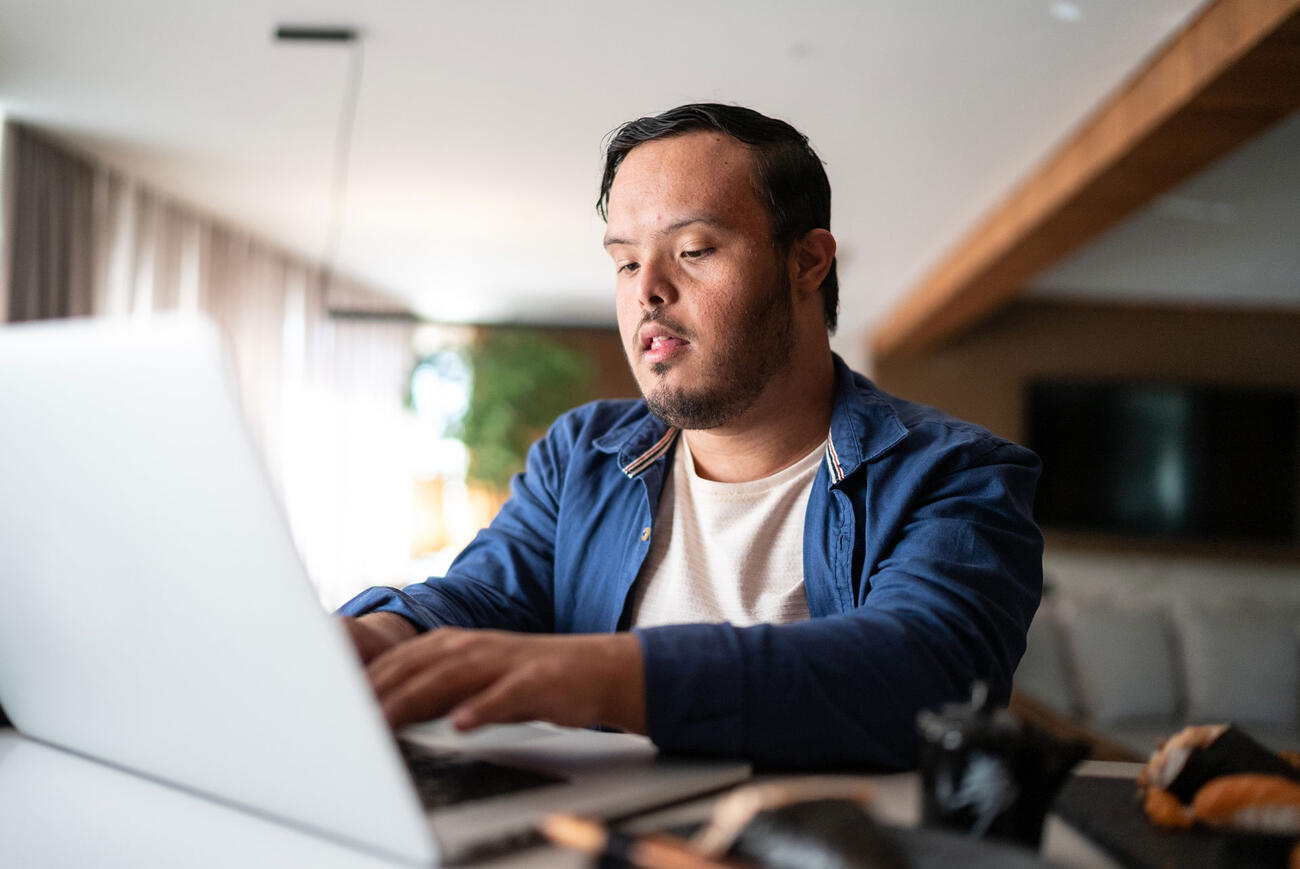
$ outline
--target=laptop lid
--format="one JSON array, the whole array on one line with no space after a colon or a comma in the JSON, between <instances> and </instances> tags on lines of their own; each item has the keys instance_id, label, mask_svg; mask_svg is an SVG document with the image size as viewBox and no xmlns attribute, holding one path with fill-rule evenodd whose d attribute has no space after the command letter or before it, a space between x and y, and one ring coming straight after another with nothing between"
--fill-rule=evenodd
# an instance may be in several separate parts
<instances>
[{"instance_id":1,"label":"laptop lid","mask_svg":"<svg viewBox=\"0 0 1300 869\"><path fill-rule=\"evenodd\" d=\"M566 783L453 806L425 815L342 626L320 608L240 413L233 378L216 329L204 319L172 317L149 321L60 321L0 328L0 532L5 596L0 611L0 696L15 726L28 736L392 857L420 864L471 858L494 839L524 833L549 810L616 816L727 786L748 777L747 764L661 758L645 738L536 724L486 728L471 734L453 734L442 722L408 728L405 735L426 745L559 774Z\"/></svg>"},{"instance_id":2,"label":"laptop lid","mask_svg":"<svg viewBox=\"0 0 1300 869\"><path fill-rule=\"evenodd\" d=\"M3 554L4 601L0 608L0 696L15 727L29 736L420 864L435 861L434 839L352 649L338 624L323 612L291 542L290 533L239 411L233 377L214 326L200 319L161 318L152 322L112 321L49 322L0 328L0 550Z\"/></svg>"}]
</instances>

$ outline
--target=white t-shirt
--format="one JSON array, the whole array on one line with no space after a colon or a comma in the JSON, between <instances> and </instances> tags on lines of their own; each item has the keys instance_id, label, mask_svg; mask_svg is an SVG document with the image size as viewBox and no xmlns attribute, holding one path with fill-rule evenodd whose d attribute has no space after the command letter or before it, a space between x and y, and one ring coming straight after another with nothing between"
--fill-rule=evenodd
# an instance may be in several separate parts
<instances>
[{"instance_id":1,"label":"white t-shirt","mask_svg":"<svg viewBox=\"0 0 1300 869\"><path fill-rule=\"evenodd\" d=\"M640 627L677 623L728 622L741 626L762 623L786 623L809 618L803 579L803 536L805 515L811 488L825 450L825 442L793 465L761 480L727 484L698 477L684 434L679 439L671 472L666 478L652 531L653 541L634 588L632 625Z\"/></svg>"}]
</instances>

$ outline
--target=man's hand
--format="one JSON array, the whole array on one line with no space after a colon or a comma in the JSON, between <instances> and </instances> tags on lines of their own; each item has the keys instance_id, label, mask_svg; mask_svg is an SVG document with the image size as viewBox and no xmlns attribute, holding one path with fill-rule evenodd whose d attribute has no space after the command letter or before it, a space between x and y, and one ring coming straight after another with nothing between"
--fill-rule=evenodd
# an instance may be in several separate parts
<instances>
[{"instance_id":1,"label":"man's hand","mask_svg":"<svg viewBox=\"0 0 1300 869\"><path fill-rule=\"evenodd\" d=\"M367 673L390 725L395 729L409 723L450 715L454 726L463 730L486 724L541 720L572 726L605 724L640 733L645 733L644 674L639 640L632 634L549 636L474 629L440 628L387 649L370 663Z\"/></svg>"},{"instance_id":2,"label":"man's hand","mask_svg":"<svg viewBox=\"0 0 1300 869\"><path fill-rule=\"evenodd\" d=\"M340 618L363 664L368 664L378 656L402 642L416 636L418 632L417 628L402 616L388 612L376 612L357 617L340 616Z\"/></svg>"}]
</instances>

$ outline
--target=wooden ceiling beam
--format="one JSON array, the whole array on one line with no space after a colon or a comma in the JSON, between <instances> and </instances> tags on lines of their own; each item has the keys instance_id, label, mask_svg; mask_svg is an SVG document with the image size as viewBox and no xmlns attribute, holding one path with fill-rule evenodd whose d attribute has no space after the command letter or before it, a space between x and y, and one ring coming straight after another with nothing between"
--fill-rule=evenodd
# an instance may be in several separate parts
<instances>
[{"instance_id":1,"label":"wooden ceiling beam","mask_svg":"<svg viewBox=\"0 0 1300 869\"><path fill-rule=\"evenodd\" d=\"M924 351L962 332L1022 292L1027 279L1300 107L1300 0L1218 0L1204 9L1000 204L901 302L872 335L872 352L879 359Z\"/></svg>"}]
</instances>

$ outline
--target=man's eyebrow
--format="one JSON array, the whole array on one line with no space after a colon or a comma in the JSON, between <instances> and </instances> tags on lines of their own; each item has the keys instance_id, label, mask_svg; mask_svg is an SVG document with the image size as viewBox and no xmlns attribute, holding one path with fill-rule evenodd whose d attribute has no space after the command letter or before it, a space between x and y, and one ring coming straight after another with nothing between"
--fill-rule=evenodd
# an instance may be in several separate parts
<instances>
[{"instance_id":1,"label":"man's eyebrow","mask_svg":"<svg viewBox=\"0 0 1300 869\"><path fill-rule=\"evenodd\" d=\"M723 222L712 214L698 214L688 216L652 233L652 237L662 237L694 224L699 223L715 226L722 226ZM603 246L607 248L616 245L633 244L631 240L608 236L603 239Z\"/></svg>"}]
</instances>

